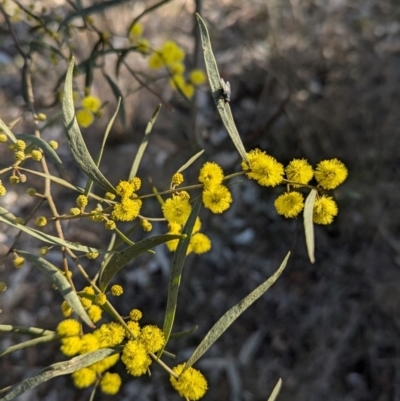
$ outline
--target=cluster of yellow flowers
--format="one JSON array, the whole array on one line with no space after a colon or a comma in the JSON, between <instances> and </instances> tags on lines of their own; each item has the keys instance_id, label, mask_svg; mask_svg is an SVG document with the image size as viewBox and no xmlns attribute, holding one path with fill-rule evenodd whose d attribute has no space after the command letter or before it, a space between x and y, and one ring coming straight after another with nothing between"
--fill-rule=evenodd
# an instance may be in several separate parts
<instances>
[{"instance_id":1,"label":"cluster of yellow flowers","mask_svg":"<svg viewBox=\"0 0 400 401\"><path fill-rule=\"evenodd\" d=\"M72 375L74 385L79 388L84 388L94 385L99 386L103 393L113 395L119 391L122 381L118 373L106 372L111 368L121 359L128 373L134 376L140 376L148 372L152 361L156 358L154 353L160 351L165 344L165 338L163 332L156 326L152 325L140 326L138 322L142 316L142 311L133 308L130 313L125 328L121 323L112 322L103 324L91 333L84 334L82 325L76 319L64 319L57 327L57 332L61 337L61 351L67 356L82 355L103 348L122 346L122 351L101 360L87 367L75 371ZM171 375L171 383L181 396L191 400L197 400L202 397L207 389L207 382L203 375L197 370L190 368L183 372L184 363L172 369L176 377Z\"/></svg>"},{"instance_id":2,"label":"cluster of yellow flowers","mask_svg":"<svg viewBox=\"0 0 400 401\"><path fill-rule=\"evenodd\" d=\"M317 182L317 191L334 189L344 182L348 174L346 166L339 159L325 160L320 162L314 171L311 165L304 159L294 159L285 167L273 157L258 149L256 149L247 153L249 160L249 164L243 160L242 167L248 178L255 180L261 185L266 186L275 186L281 184L287 184L287 191L279 196L274 203L278 214L290 218L297 217L300 212L304 209L304 196L293 188L307 187L313 176ZM320 224L324 225L332 223L333 219L338 214L338 208L336 203L333 198L324 194L319 194L315 201L313 211L313 220L316 224Z\"/></svg>"},{"instance_id":3,"label":"cluster of yellow flowers","mask_svg":"<svg viewBox=\"0 0 400 401\"><path fill-rule=\"evenodd\" d=\"M76 113L76 118L78 123L81 127L86 128L92 125L94 121L95 117L100 116L101 114L101 105L102 107L101 101L97 96L89 95L84 97L81 101L81 107Z\"/></svg>"},{"instance_id":4,"label":"cluster of yellow flowers","mask_svg":"<svg viewBox=\"0 0 400 401\"><path fill-rule=\"evenodd\" d=\"M203 70L195 69L185 75L186 69L184 62L185 54L185 50L172 40L167 41L160 47L154 50L151 49L149 41L145 38L141 38L143 28L140 23L135 23L131 28L129 34L129 40L137 46L138 51L145 55L151 54L148 61L149 68L156 70L163 68L167 68L170 78L169 82L171 87L184 95L187 99L191 99L195 92L195 88L201 85L207 80Z\"/></svg>"}]
</instances>

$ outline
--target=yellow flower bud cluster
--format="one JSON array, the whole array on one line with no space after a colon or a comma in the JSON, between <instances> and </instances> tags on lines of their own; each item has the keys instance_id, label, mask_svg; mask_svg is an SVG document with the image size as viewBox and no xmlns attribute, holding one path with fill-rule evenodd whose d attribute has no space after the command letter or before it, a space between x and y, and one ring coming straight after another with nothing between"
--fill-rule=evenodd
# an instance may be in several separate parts
<instances>
[{"instance_id":1,"label":"yellow flower bud cluster","mask_svg":"<svg viewBox=\"0 0 400 401\"><path fill-rule=\"evenodd\" d=\"M76 118L78 123L81 127L86 128L92 125L96 116L101 116L101 105L102 107L101 101L98 97L91 95L86 95L81 101L81 109L76 112Z\"/></svg>"}]
</instances>

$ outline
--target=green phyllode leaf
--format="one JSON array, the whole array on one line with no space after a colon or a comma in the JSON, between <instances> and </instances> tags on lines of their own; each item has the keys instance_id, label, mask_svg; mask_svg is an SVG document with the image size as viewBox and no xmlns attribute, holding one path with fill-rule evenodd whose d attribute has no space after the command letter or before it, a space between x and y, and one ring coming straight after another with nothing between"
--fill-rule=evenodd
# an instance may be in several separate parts
<instances>
[{"instance_id":1,"label":"green phyllode leaf","mask_svg":"<svg viewBox=\"0 0 400 401\"><path fill-rule=\"evenodd\" d=\"M131 170L129 175L129 179L130 179L136 176L140 163L148 143L149 137L149 136L156 121L162 106L163 105L159 104L153 114L151 118L146 127L145 134L140 145L132 165Z\"/></svg>"},{"instance_id":2,"label":"green phyllode leaf","mask_svg":"<svg viewBox=\"0 0 400 401\"><path fill-rule=\"evenodd\" d=\"M70 249L87 253L89 252L108 253L111 251L94 248L70 242L48 234L46 234L40 231L15 222L16 217L9 212L5 209L0 206L0 222L1 222L18 229L26 233L31 236L36 238L46 243L49 243L53 245L63 246Z\"/></svg>"},{"instance_id":3,"label":"green phyllode leaf","mask_svg":"<svg viewBox=\"0 0 400 401\"><path fill-rule=\"evenodd\" d=\"M75 111L72 90L72 83L74 63L74 58L72 58L67 72L64 88L63 102L62 106L63 112L63 118L70 149L75 160L83 172L98 185L106 191L115 193L115 189L104 176L100 171L93 160L86 146L81 133L75 115Z\"/></svg>"},{"instance_id":4,"label":"green phyllode leaf","mask_svg":"<svg viewBox=\"0 0 400 401\"><path fill-rule=\"evenodd\" d=\"M44 369L38 374L22 381L18 384L4 397L0 399L0 401L9 401L29 390L45 382L58 376L69 374L99 361L118 352L119 351L109 348L104 348L86 354L75 357L70 360L53 364Z\"/></svg>"},{"instance_id":5,"label":"green phyllode leaf","mask_svg":"<svg viewBox=\"0 0 400 401\"><path fill-rule=\"evenodd\" d=\"M176 312L179 288L184 264L194 225L202 204L201 197L198 197L194 204L190 215L182 231L187 237L180 239L176 250L174 254L170 275L166 312L164 320L163 330L165 337L165 343L164 347L167 345L172 329ZM164 348L159 351L158 357L162 354Z\"/></svg>"},{"instance_id":6,"label":"green phyllode leaf","mask_svg":"<svg viewBox=\"0 0 400 401\"><path fill-rule=\"evenodd\" d=\"M78 296L66 278L59 269L45 259L34 255L28 252L17 250L18 254L26 259L36 267L47 277L51 280L53 284L58 290L71 307L89 327L93 328L97 327L92 322L85 310Z\"/></svg>"},{"instance_id":7,"label":"green phyllode leaf","mask_svg":"<svg viewBox=\"0 0 400 401\"><path fill-rule=\"evenodd\" d=\"M204 152L204 150L201 150L193 156L183 165L176 171L179 173L181 173L194 163Z\"/></svg>"},{"instance_id":8,"label":"green phyllode leaf","mask_svg":"<svg viewBox=\"0 0 400 401\"><path fill-rule=\"evenodd\" d=\"M99 286L102 291L105 292L109 284L116 273L134 259L156 246L174 239L181 239L183 235L168 234L160 235L144 239L118 253L116 253L104 267L100 273L99 282Z\"/></svg>"},{"instance_id":9,"label":"green phyllode leaf","mask_svg":"<svg viewBox=\"0 0 400 401\"><path fill-rule=\"evenodd\" d=\"M12 143L16 143L17 140L15 136L12 132L4 122L1 118L0 121L0 131L4 132L12 142Z\"/></svg>"},{"instance_id":10,"label":"green phyllode leaf","mask_svg":"<svg viewBox=\"0 0 400 401\"><path fill-rule=\"evenodd\" d=\"M315 248L314 229L313 218L313 208L317 192L315 189L312 189L306 199L305 204L303 215L305 234L306 244L308 253L311 263L315 263L315 258L314 254Z\"/></svg>"},{"instance_id":11,"label":"green phyllode leaf","mask_svg":"<svg viewBox=\"0 0 400 401\"><path fill-rule=\"evenodd\" d=\"M268 401L275 401L277 398L280 392L282 385L282 380L280 377L272 392L269 398L268 397Z\"/></svg>"},{"instance_id":12,"label":"green phyllode leaf","mask_svg":"<svg viewBox=\"0 0 400 401\"><path fill-rule=\"evenodd\" d=\"M214 325L206 335L186 363L184 370L192 366L211 346L242 313L267 291L277 280L285 268L290 255L289 251L277 271L263 283L250 293L238 303L226 312Z\"/></svg>"},{"instance_id":13,"label":"green phyllode leaf","mask_svg":"<svg viewBox=\"0 0 400 401\"><path fill-rule=\"evenodd\" d=\"M200 31L200 33L205 63L208 77L213 96L219 113L231 139L243 160L248 161L247 154L235 124L230 108L229 103L225 102L221 95L222 93L221 79L213 52L207 28L203 20L198 13L196 15Z\"/></svg>"}]
</instances>

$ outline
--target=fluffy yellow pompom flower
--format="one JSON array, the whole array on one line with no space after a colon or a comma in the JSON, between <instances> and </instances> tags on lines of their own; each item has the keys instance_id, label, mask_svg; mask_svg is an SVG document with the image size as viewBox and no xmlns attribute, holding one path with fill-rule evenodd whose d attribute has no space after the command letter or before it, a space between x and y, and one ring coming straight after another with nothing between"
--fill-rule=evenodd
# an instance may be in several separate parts
<instances>
[{"instance_id":1,"label":"fluffy yellow pompom flower","mask_svg":"<svg viewBox=\"0 0 400 401\"><path fill-rule=\"evenodd\" d=\"M34 161L41 161L41 160L43 156L42 152L38 150L32 150L31 155L31 156Z\"/></svg>"},{"instance_id":2,"label":"fluffy yellow pompom flower","mask_svg":"<svg viewBox=\"0 0 400 401\"><path fill-rule=\"evenodd\" d=\"M204 83L206 79L206 77L203 71L204 70L198 69L194 69L196 70L192 70L190 74L190 80L193 85L198 86Z\"/></svg>"},{"instance_id":3,"label":"fluffy yellow pompom flower","mask_svg":"<svg viewBox=\"0 0 400 401\"><path fill-rule=\"evenodd\" d=\"M14 258L13 262L13 266L18 269L22 267L25 262L25 258L21 257L22 256L18 256Z\"/></svg>"},{"instance_id":4,"label":"fluffy yellow pompom flower","mask_svg":"<svg viewBox=\"0 0 400 401\"><path fill-rule=\"evenodd\" d=\"M123 294L123 287L120 285L113 285L111 288L111 294L114 296L119 296Z\"/></svg>"},{"instance_id":5,"label":"fluffy yellow pompom flower","mask_svg":"<svg viewBox=\"0 0 400 401\"><path fill-rule=\"evenodd\" d=\"M184 74L185 70L185 66L184 64L179 62L180 63L175 63L171 65L168 66L169 71L171 75L176 76L174 75L181 76Z\"/></svg>"},{"instance_id":6,"label":"fluffy yellow pompom flower","mask_svg":"<svg viewBox=\"0 0 400 401\"><path fill-rule=\"evenodd\" d=\"M91 333L87 333L81 337L81 347L79 351L79 354L84 354L97 350L100 346L98 338L93 334Z\"/></svg>"},{"instance_id":7,"label":"fluffy yellow pompom flower","mask_svg":"<svg viewBox=\"0 0 400 401\"><path fill-rule=\"evenodd\" d=\"M74 372L71 376L73 380L74 384L77 388L84 388L88 387L93 384L96 380L96 373L92 370L88 368L83 368Z\"/></svg>"},{"instance_id":8,"label":"fluffy yellow pompom flower","mask_svg":"<svg viewBox=\"0 0 400 401\"><path fill-rule=\"evenodd\" d=\"M205 234L201 233L196 233L191 237L189 245L190 250L196 254L201 254L207 252L211 249L211 241Z\"/></svg>"},{"instance_id":9,"label":"fluffy yellow pompom flower","mask_svg":"<svg viewBox=\"0 0 400 401\"><path fill-rule=\"evenodd\" d=\"M152 361L147 352L145 347L142 343L137 340L129 340L126 344L123 350L121 360L125 365L128 373L134 376L140 376L146 373L147 370L151 364Z\"/></svg>"},{"instance_id":10,"label":"fluffy yellow pompom flower","mask_svg":"<svg viewBox=\"0 0 400 401\"><path fill-rule=\"evenodd\" d=\"M141 206L142 206L142 201L139 199L133 199L125 198L120 201L122 202L115 205L112 213L112 217L114 220L125 221L131 221L135 219L139 215Z\"/></svg>"},{"instance_id":11,"label":"fluffy yellow pompom flower","mask_svg":"<svg viewBox=\"0 0 400 401\"><path fill-rule=\"evenodd\" d=\"M140 223L142 227L145 232L150 232L152 230L152 226L151 222L150 222L146 219L142 219L141 218Z\"/></svg>"},{"instance_id":12,"label":"fluffy yellow pompom flower","mask_svg":"<svg viewBox=\"0 0 400 401\"><path fill-rule=\"evenodd\" d=\"M94 120L94 116L93 113L88 110L84 109L83 109L76 111L76 118L78 123L81 127L86 128L93 124Z\"/></svg>"},{"instance_id":13,"label":"fluffy yellow pompom flower","mask_svg":"<svg viewBox=\"0 0 400 401\"><path fill-rule=\"evenodd\" d=\"M174 196L171 198L167 199L163 205L162 204L162 209L164 216L169 222L184 225L191 212L192 208L188 200L183 198L179 196Z\"/></svg>"},{"instance_id":14,"label":"fluffy yellow pompom flower","mask_svg":"<svg viewBox=\"0 0 400 401\"><path fill-rule=\"evenodd\" d=\"M119 183L116 187L116 193L122 197L129 197L133 194L134 190L134 186L131 182L122 180L121 179Z\"/></svg>"},{"instance_id":15,"label":"fluffy yellow pompom flower","mask_svg":"<svg viewBox=\"0 0 400 401\"><path fill-rule=\"evenodd\" d=\"M99 329L95 330L93 333L98 339L100 343L100 347L111 347L120 344L124 339L125 335L125 331L124 327L120 324L115 322L110 322L112 323L107 323L102 325Z\"/></svg>"},{"instance_id":16,"label":"fluffy yellow pompom flower","mask_svg":"<svg viewBox=\"0 0 400 401\"><path fill-rule=\"evenodd\" d=\"M96 295L94 300L95 304L96 304L100 306L104 305L107 301L107 297L106 294L102 293L100 293Z\"/></svg>"},{"instance_id":17,"label":"fluffy yellow pompom flower","mask_svg":"<svg viewBox=\"0 0 400 401\"><path fill-rule=\"evenodd\" d=\"M325 189L333 189L342 183L347 178L348 172L346 167L340 160L336 159L322 161L318 164L315 173L315 177L320 186Z\"/></svg>"},{"instance_id":18,"label":"fluffy yellow pompom flower","mask_svg":"<svg viewBox=\"0 0 400 401\"><path fill-rule=\"evenodd\" d=\"M74 319L67 319L62 321L58 324L56 331L60 336L76 336L80 334L81 332L81 323Z\"/></svg>"},{"instance_id":19,"label":"fluffy yellow pompom flower","mask_svg":"<svg viewBox=\"0 0 400 401\"><path fill-rule=\"evenodd\" d=\"M61 341L62 346L60 347L60 351L65 355L70 357L78 354L80 350L82 344L81 340L79 336L73 336L71 337L63 338Z\"/></svg>"},{"instance_id":20,"label":"fluffy yellow pompom flower","mask_svg":"<svg viewBox=\"0 0 400 401\"><path fill-rule=\"evenodd\" d=\"M0 181L0 197L5 195L7 192L6 188L4 186L1 182L1 179Z\"/></svg>"},{"instance_id":21,"label":"fluffy yellow pompom flower","mask_svg":"<svg viewBox=\"0 0 400 401\"><path fill-rule=\"evenodd\" d=\"M111 395L113 395L117 394L121 386L122 382L121 378L118 373L114 373L106 372L102 378L100 382L100 387L103 393Z\"/></svg>"},{"instance_id":22,"label":"fluffy yellow pompom flower","mask_svg":"<svg viewBox=\"0 0 400 401\"><path fill-rule=\"evenodd\" d=\"M283 175L284 171L283 165L271 156L266 154L266 152L259 149L255 149L246 154L247 155L250 163L250 167L246 161L242 161L242 167L246 174L248 178L255 180L262 186L275 186L281 183L283 179Z\"/></svg>"},{"instance_id":23,"label":"fluffy yellow pompom flower","mask_svg":"<svg viewBox=\"0 0 400 401\"><path fill-rule=\"evenodd\" d=\"M275 200L274 204L278 214L286 217L287 218L291 218L295 217L303 210L304 206L304 199L302 194L298 192L294 191L293 192L289 192L282 194Z\"/></svg>"},{"instance_id":24,"label":"fluffy yellow pompom flower","mask_svg":"<svg viewBox=\"0 0 400 401\"><path fill-rule=\"evenodd\" d=\"M224 176L223 170L222 169L217 163L211 162L206 162L200 170L199 176L198 178L199 182L203 184L206 188L212 185L218 185L222 183Z\"/></svg>"},{"instance_id":25,"label":"fluffy yellow pompom flower","mask_svg":"<svg viewBox=\"0 0 400 401\"><path fill-rule=\"evenodd\" d=\"M100 109L101 105L101 101L98 97L92 96L87 96L83 98L81 103L83 108L94 113L95 113Z\"/></svg>"},{"instance_id":26,"label":"fluffy yellow pompom flower","mask_svg":"<svg viewBox=\"0 0 400 401\"><path fill-rule=\"evenodd\" d=\"M134 189L135 192L139 190L141 187L141 179L138 177L134 177L129 180L129 181L132 185Z\"/></svg>"},{"instance_id":27,"label":"fluffy yellow pompom flower","mask_svg":"<svg viewBox=\"0 0 400 401\"><path fill-rule=\"evenodd\" d=\"M61 305L61 310L64 317L68 317L72 315L73 310L69 304L65 301L63 301Z\"/></svg>"},{"instance_id":28,"label":"fluffy yellow pompom flower","mask_svg":"<svg viewBox=\"0 0 400 401\"><path fill-rule=\"evenodd\" d=\"M129 35L129 39L132 41L136 38L142 35L143 30L143 26L139 23L137 22L130 28Z\"/></svg>"},{"instance_id":29,"label":"fluffy yellow pompom flower","mask_svg":"<svg viewBox=\"0 0 400 401\"><path fill-rule=\"evenodd\" d=\"M308 184L312 178L314 174L312 167L305 159L293 159L288 165L285 169L286 176L288 180L293 181L300 184ZM300 187L300 185L292 185L295 187Z\"/></svg>"},{"instance_id":30,"label":"fluffy yellow pompom flower","mask_svg":"<svg viewBox=\"0 0 400 401\"><path fill-rule=\"evenodd\" d=\"M139 321L142 317L143 316L142 312L138 309L132 309L129 314L130 319L132 319L134 321Z\"/></svg>"},{"instance_id":31,"label":"fluffy yellow pompom flower","mask_svg":"<svg viewBox=\"0 0 400 401\"><path fill-rule=\"evenodd\" d=\"M131 338L133 334L133 339L137 339L139 337L141 329L139 323L136 321L132 321L132 320L127 322L127 325L129 329L128 337Z\"/></svg>"},{"instance_id":32,"label":"fluffy yellow pompom flower","mask_svg":"<svg viewBox=\"0 0 400 401\"><path fill-rule=\"evenodd\" d=\"M162 57L158 52L153 52L149 58L148 63L149 68L156 70L161 68L165 65L164 64Z\"/></svg>"},{"instance_id":33,"label":"fluffy yellow pompom flower","mask_svg":"<svg viewBox=\"0 0 400 401\"><path fill-rule=\"evenodd\" d=\"M232 197L230 192L226 186L222 185L216 185L204 189L202 196L203 203L206 208L210 210L214 213L218 213L218 214L223 212L229 208L232 201Z\"/></svg>"},{"instance_id":34,"label":"fluffy yellow pompom flower","mask_svg":"<svg viewBox=\"0 0 400 401\"><path fill-rule=\"evenodd\" d=\"M182 88L185 84L185 78L182 76L184 75L174 74L169 81L170 85L172 89L177 90L178 88Z\"/></svg>"},{"instance_id":35,"label":"fluffy yellow pompom flower","mask_svg":"<svg viewBox=\"0 0 400 401\"><path fill-rule=\"evenodd\" d=\"M152 325L147 325L142 328L138 339L144 346L148 352L157 352L163 347L165 343L165 339L164 334L161 329L156 326Z\"/></svg>"},{"instance_id":36,"label":"fluffy yellow pompom flower","mask_svg":"<svg viewBox=\"0 0 400 401\"><path fill-rule=\"evenodd\" d=\"M95 323L101 320L103 311L102 310L98 305L92 305L87 311L89 316L93 323Z\"/></svg>"},{"instance_id":37,"label":"fluffy yellow pompom flower","mask_svg":"<svg viewBox=\"0 0 400 401\"><path fill-rule=\"evenodd\" d=\"M205 378L201 372L191 367L187 368L182 374L185 364L180 364L173 368L173 371L180 377L177 379L170 375L170 380L171 384L176 391L184 398L191 401L196 401L203 397L208 388L207 382Z\"/></svg>"},{"instance_id":38,"label":"fluffy yellow pompom flower","mask_svg":"<svg viewBox=\"0 0 400 401\"><path fill-rule=\"evenodd\" d=\"M184 179L184 178L183 174L179 173L175 173L172 177L172 184L175 186L177 186L183 183Z\"/></svg>"},{"instance_id":39,"label":"fluffy yellow pompom flower","mask_svg":"<svg viewBox=\"0 0 400 401\"><path fill-rule=\"evenodd\" d=\"M185 53L183 49L174 42L172 41L168 41L166 42L165 42L161 49L162 58L167 66L172 65L179 62L183 60L185 56Z\"/></svg>"},{"instance_id":40,"label":"fluffy yellow pompom flower","mask_svg":"<svg viewBox=\"0 0 400 401\"><path fill-rule=\"evenodd\" d=\"M318 198L315 201L313 209L313 221L317 224L326 225L332 223L333 219L338 213L338 208L335 202L330 196L323 195Z\"/></svg>"},{"instance_id":41,"label":"fluffy yellow pompom flower","mask_svg":"<svg viewBox=\"0 0 400 401\"><path fill-rule=\"evenodd\" d=\"M83 195L79 195L76 200L76 202L77 206L81 208L85 207L88 203L88 199L87 196Z\"/></svg>"},{"instance_id":42,"label":"fluffy yellow pompom flower","mask_svg":"<svg viewBox=\"0 0 400 401\"><path fill-rule=\"evenodd\" d=\"M116 364L121 356L118 354L114 354L99 361L89 366L92 370L98 374L100 374L106 371Z\"/></svg>"}]
</instances>

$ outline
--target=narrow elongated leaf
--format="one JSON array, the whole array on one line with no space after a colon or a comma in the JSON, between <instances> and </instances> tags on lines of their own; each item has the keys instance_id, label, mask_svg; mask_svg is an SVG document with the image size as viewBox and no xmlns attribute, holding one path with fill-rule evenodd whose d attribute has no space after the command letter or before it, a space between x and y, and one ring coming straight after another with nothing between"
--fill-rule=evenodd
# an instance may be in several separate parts
<instances>
[{"instance_id":1,"label":"narrow elongated leaf","mask_svg":"<svg viewBox=\"0 0 400 401\"><path fill-rule=\"evenodd\" d=\"M108 136L120 108L121 102L121 98L118 99L117 107L115 112L108 123L104 134L100 150L95 160L95 163L97 167L99 167ZM85 194L88 195L91 191L92 186L94 181L90 180L89 180L86 186L85 190Z\"/></svg>"},{"instance_id":2,"label":"narrow elongated leaf","mask_svg":"<svg viewBox=\"0 0 400 401\"><path fill-rule=\"evenodd\" d=\"M161 109L161 104L159 104L152 116L146 127L145 134L140 145L132 165L131 170L129 175L129 179L130 179L136 176L141 160L146 148L148 143L149 135L151 132L159 113Z\"/></svg>"},{"instance_id":3,"label":"narrow elongated leaf","mask_svg":"<svg viewBox=\"0 0 400 401\"><path fill-rule=\"evenodd\" d=\"M180 173L187 169L190 166L204 153L204 150L201 150L193 156L182 166L176 171L179 173Z\"/></svg>"},{"instance_id":4,"label":"narrow elongated leaf","mask_svg":"<svg viewBox=\"0 0 400 401\"><path fill-rule=\"evenodd\" d=\"M75 357L70 360L53 364L44 369L38 374L22 381L14 387L13 387L11 391L7 393L5 397L1 398L0 401L9 401L29 390L45 382L58 376L69 374L99 361L118 352L119 351L109 348L104 348L82 355Z\"/></svg>"},{"instance_id":5,"label":"narrow elongated leaf","mask_svg":"<svg viewBox=\"0 0 400 401\"><path fill-rule=\"evenodd\" d=\"M280 377L272 392L269 398L268 397L268 401L275 401L277 398L280 392L282 385L282 380Z\"/></svg>"},{"instance_id":6,"label":"narrow elongated leaf","mask_svg":"<svg viewBox=\"0 0 400 401\"><path fill-rule=\"evenodd\" d=\"M65 247L70 249L87 253L88 252L108 253L109 251L90 247L70 242L48 234L46 234L38 230L20 224L15 222L11 217L8 211L0 206L0 222L1 222L18 229L26 233L31 236L36 238L46 243L49 243L53 245L65 246Z\"/></svg>"},{"instance_id":7,"label":"narrow elongated leaf","mask_svg":"<svg viewBox=\"0 0 400 401\"><path fill-rule=\"evenodd\" d=\"M25 141L28 141L34 144L43 150L46 155L47 156L55 163L58 168L63 169L64 169L64 167L61 160L53 148L45 141L43 139L30 134L19 134L15 137L18 139L21 139Z\"/></svg>"},{"instance_id":8,"label":"narrow elongated leaf","mask_svg":"<svg viewBox=\"0 0 400 401\"><path fill-rule=\"evenodd\" d=\"M0 358L13 352L21 350L35 345L52 341L59 339L61 337L57 334L51 334L53 335L48 335L35 338L26 341L9 347L2 352L0 354Z\"/></svg>"},{"instance_id":9,"label":"narrow elongated leaf","mask_svg":"<svg viewBox=\"0 0 400 401\"><path fill-rule=\"evenodd\" d=\"M181 233L186 235L186 238L181 239L179 242L173 258L168 289L168 296L166 309L166 313L164 319L163 330L166 341L164 347L167 345L173 326L177 305L179 288L184 264L186 257L190 241L193 228L201 207L201 197L198 197L194 204L190 215ZM159 357L162 353L163 349L159 353Z\"/></svg>"},{"instance_id":10,"label":"narrow elongated leaf","mask_svg":"<svg viewBox=\"0 0 400 401\"><path fill-rule=\"evenodd\" d=\"M191 328L191 329L180 332L172 333L170 334L170 338L175 338L173 339L185 337L190 335L196 331L197 331L199 326L197 325L196 325Z\"/></svg>"},{"instance_id":11,"label":"narrow elongated leaf","mask_svg":"<svg viewBox=\"0 0 400 401\"><path fill-rule=\"evenodd\" d=\"M120 89L110 76L103 72L103 74L107 81L110 86L113 93L118 102L120 111L120 119L123 126L124 127L126 127L126 115L123 97L122 93Z\"/></svg>"},{"instance_id":12,"label":"narrow elongated leaf","mask_svg":"<svg viewBox=\"0 0 400 401\"><path fill-rule=\"evenodd\" d=\"M102 291L105 292L108 285L117 272L134 259L154 247L170 240L182 238L182 235L168 234L160 235L147 238L133 245L114 255L109 262L101 272L99 280L99 286Z\"/></svg>"},{"instance_id":13,"label":"narrow elongated leaf","mask_svg":"<svg viewBox=\"0 0 400 401\"><path fill-rule=\"evenodd\" d=\"M0 121L0 131L4 132L12 142L13 143L15 143L17 140L15 136L12 132L4 122L1 118Z\"/></svg>"},{"instance_id":14,"label":"narrow elongated leaf","mask_svg":"<svg viewBox=\"0 0 400 401\"><path fill-rule=\"evenodd\" d=\"M34 336L44 336L56 334L54 331L42 329L42 328L24 326L10 325L0 325L0 332L11 332L17 334L26 334Z\"/></svg>"},{"instance_id":15,"label":"narrow elongated leaf","mask_svg":"<svg viewBox=\"0 0 400 401\"><path fill-rule=\"evenodd\" d=\"M89 327L93 328L97 327L92 322L85 310L78 296L71 286L69 282L59 269L45 259L34 255L28 252L19 250L18 254L24 257L43 273L47 277L52 281L52 283L58 290L71 307Z\"/></svg>"},{"instance_id":16,"label":"narrow elongated leaf","mask_svg":"<svg viewBox=\"0 0 400 401\"><path fill-rule=\"evenodd\" d=\"M247 154L242 141L236 127L231 111L230 107L228 102L225 102L222 96L223 90L221 84L221 79L213 52L207 28L203 20L198 13L196 15L200 31L200 34L207 73L213 96L219 113L231 139L242 159L248 162Z\"/></svg>"},{"instance_id":17,"label":"narrow elongated leaf","mask_svg":"<svg viewBox=\"0 0 400 401\"><path fill-rule=\"evenodd\" d=\"M104 176L100 171L93 160L87 148L82 136L75 115L75 111L72 92L72 83L74 63L74 58L72 58L67 73L64 88L63 103L62 107L64 124L66 128L67 137L72 154L75 160L83 172L98 185L106 191L115 193L115 189Z\"/></svg>"},{"instance_id":18,"label":"narrow elongated leaf","mask_svg":"<svg viewBox=\"0 0 400 401\"><path fill-rule=\"evenodd\" d=\"M315 199L317 194L316 190L312 189L307 197L305 202L305 206L303 215L305 234L306 244L308 253L311 263L315 263L315 258L314 254L315 250L314 229L313 218L313 210Z\"/></svg>"},{"instance_id":19,"label":"narrow elongated leaf","mask_svg":"<svg viewBox=\"0 0 400 401\"><path fill-rule=\"evenodd\" d=\"M272 286L281 274L286 266L290 253L289 252L276 272L263 283L250 293L238 303L226 312L214 325L206 335L187 362L186 362L184 370L193 365L211 346L240 315Z\"/></svg>"}]
</instances>

